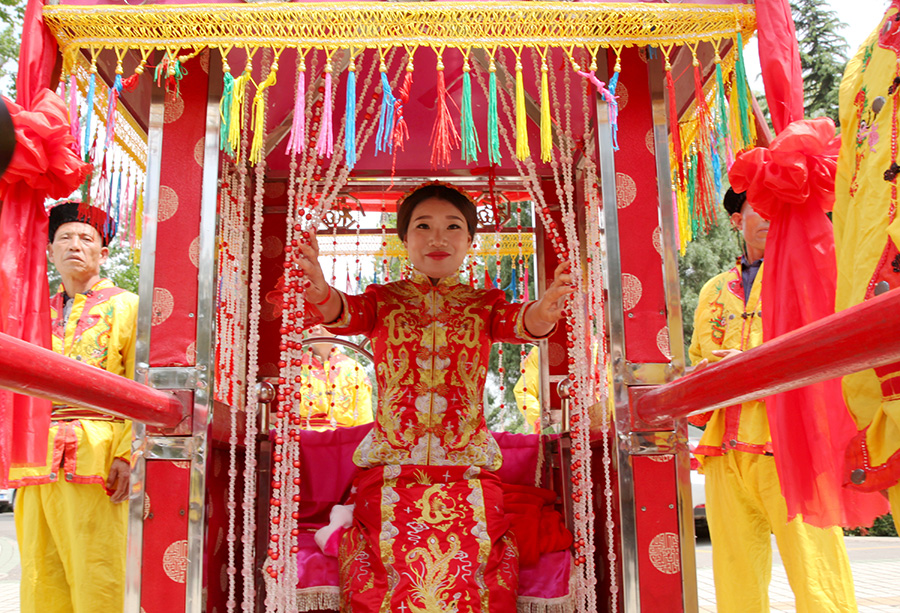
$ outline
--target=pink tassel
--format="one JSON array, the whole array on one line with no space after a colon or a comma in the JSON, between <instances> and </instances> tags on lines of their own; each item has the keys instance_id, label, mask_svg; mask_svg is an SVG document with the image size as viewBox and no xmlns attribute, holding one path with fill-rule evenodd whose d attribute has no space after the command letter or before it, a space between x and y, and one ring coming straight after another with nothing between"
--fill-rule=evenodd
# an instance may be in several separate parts
<instances>
[{"instance_id":1,"label":"pink tassel","mask_svg":"<svg viewBox=\"0 0 900 613\"><path fill-rule=\"evenodd\" d=\"M295 155L301 151L305 145L306 140L305 127L305 103L306 95L305 68L302 64L298 71L292 125L288 141L287 152L288 155ZM326 78L330 79L330 73Z\"/></svg>"},{"instance_id":2,"label":"pink tassel","mask_svg":"<svg viewBox=\"0 0 900 613\"><path fill-rule=\"evenodd\" d=\"M316 150L319 157L331 157L333 154L333 149L334 143L332 119L333 111L332 107L333 103L332 94L332 71L330 63L325 68L326 73L325 76L323 110Z\"/></svg>"},{"instance_id":3,"label":"pink tassel","mask_svg":"<svg viewBox=\"0 0 900 613\"><path fill-rule=\"evenodd\" d=\"M76 78L73 73L69 79L69 115L71 131L74 140L72 147L77 156L82 159L82 153L79 146L81 141L80 134L80 124L78 112L77 97L77 89Z\"/></svg>"},{"instance_id":4,"label":"pink tassel","mask_svg":"<svg viewBox=\"0 0 900 613\"><path fill-rule=\"evenodd\" d=\"M432 133L431 142L433 149L431 159L432 168L436 168L438 164L444 167L448 166L450 162L450 153L452 149L459 145L460 139L458 132L452 120L447 103L447 98L443 65L439 59L437 77L437 115Z\"/></svg>"}]
</instances>

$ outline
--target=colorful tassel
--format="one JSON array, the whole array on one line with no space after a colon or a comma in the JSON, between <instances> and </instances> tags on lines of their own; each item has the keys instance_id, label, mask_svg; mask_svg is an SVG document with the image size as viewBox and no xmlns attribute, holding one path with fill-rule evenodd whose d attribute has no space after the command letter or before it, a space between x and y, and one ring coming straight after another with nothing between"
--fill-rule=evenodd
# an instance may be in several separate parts
<instances>
[{"instance_id":1,"label":"colorful tassel","mask_svg":"<svg viewBox=\"0 0 900 613\"><path fill-rule=\"evenodd\" d=\"M80 147L82 141L80 133L80 126L77 99L77 86L75 74L71 74L69 78L69 116L71 133L73 138L72 148L76 155L81 159L82 155Z\"/></svg>"},{"instance_id":2,"label":"colorful tassel","mask_svg":"<svg viewBox=\"0 0 900 613\"><path fill-rule=\"evenodd\" d=\"M618 151L619 147L617 138L618 124L617 126L618 114L618 99L615 93L618 82L621 69L618 59L614 72L609 82L608 87L610 98L608 102L609 114L609 120L611 131L614 151Z\"/></svg>"},{"instance_id":3,"label":"colorful tassel","mask_svg":"<svg viewBox=\"0 0 900 613\"><path fill-rule=\"evenodd\" d=\"M106 126L106 134L104 148L109 148L113 141L115 133L116 113L117 103L123 88L123 82L121 74L121 67L117 67L116 74L113 86L109 89Z\"/></svg>"},{"instance_id":4,"label":"colorful tassel","mask_svg":"<svg viewBox=\"0 0 900 613\"><path fill-rule=\"evenodd\" d=\"M320 131L317 142L316 150L319 157L331 157L333 153L333 147L334 141L332 119L333 114L332 85L332 66L330 57L326 64L325 69L323 111L320 126Z\"/></svg>"},{"instance_id":5,"label":"colorful tassel","mask_svg":"<svg viewBox=\"0 0 900 613\"><path fill-rule=\"evenodd\" d=\"M463 88L461 114L461 125L462 141L461 148L462 158L464 162L469 163L477 162L477 157L481 150L474 122L472 110L472 92L470 70L468 59L466 58L463 68Z\"/></svg>"},{"instance_id":6,"label":"colorful tassel","mask_svg":"<svg viewBox=\"0 0 900 613\"><path fill-rule=\"evenodd\" d=\"M447 99L443 61L439 56L437 67L437 112L431 138L432 149L431 164L434 169L439 164L445 168L450 164L450 153L452 149L459 145L460 137L450 115Z\"/></svg>"},{"instance_id":7,"label":"colorful tassel","mask_svg":"<svg viewBox=\"0 0 900 613\"><path fill-rule=\"evenodd\" d=\"M545 59L543 58L541 68L541 120L540 124L541 140L541 158L543 162L550 162L552 159L552 128L550 108L550 101L548 79L548 67Z\"/></svg>"},{"instance_id":8,"label":"colorful tassel","mask_svg":"<svg viewBox=\"0 0 900 613\"><path fill-rule=\"evenodd\" d=\"M223 91L219 106L220 124L220 150L224 152L229 156L233 158L235 154L229 143L230 122L231 118L230 111L233 101L234 83L234 79L230 72L230 68L226 60L223 66L224 77L223 78Z\"/></svg>"},{"instance_id":9,"label":"colorful tassel","mask_svg":"<svg viewBox=\"0 0 900 613\"><path fill-rule=\"evenodd\" d=\"M296 85L294 106L292 120L292 125L288 140L287 151L287 155L296 155L302 151L305 146L306 139L305 128L305 104L306 98L305 59L301 57L298 64L298 69L296 79Z\"/></svg>"},{"instance_id":10,"label":"colorful tassel","mask_svg":"<svg viewBox=\"0 0 900 613\"><path fill-rule=\"evenodd\" d=\"M674 81L671 72L671 65L666 61L666 84L669 101L669 105L670 125L677 168L678 186L682 191L685 186L685 175L682 152L682 148L677 111L677 106L675 94Z\"/></svg>"},{"instance_id":11,"label":"colorful tassel","mask_svg":"<svg viewBox=\"0 0 900 613\"><path fill-rule=\"evenodd\" d=\"M352 170L357 160L356 141L356 69L355 62L352 57L348 69L348 76L346 90L344 145L347 167Z\"/></svg>"},{"instance_id":12,"label":"colorful tassel","mask_svg":"<svg viewBox=\"0 0 900 613\"><path fill-rule=\"evenodd\" d=\"M84 140L84 145L82 151L85 160L87 161L89 157L91 138L91 121L93 113L95 91L96 85L96 66L92 66L90 74L87 99L86 104L86 114Z\"/></svg>"},{"instance_id":13,"label":"colorful tassel","mask_svg":"<svg viewBox=\"0 0 900 613\"><path fill-rule=\"evenodd\" d=\"M521 59L517 56L516 67L516 111L515 115L516 127L516 155L519 160L524 160L530 156L530 150L528 142L527 125L527 120L525 106L524 86Z\"/></svg>"},{"instance_id":14,"label":"colorful tassel","mask_svg":"<svg viewBox=\"0 0 900 613\"><path fill-rule=\"evenodd\" d=\"M741 136L745 147L752 146L749 122L749 107L750 109L749 94L750 96L743 55L742 33L737 32L735 72L737 92L737 99L739 111Z\"/></svg>"},{"instance_id":15,"label":"colorful tassel","mask_svg":"<svg viewBox=\"0 0 900 613\"><path fill-rule=\"evenodd\" d=\"M518 290L517 271L514 265L511 269L511 278L510 282L506 288L503 290L507 292L512 291L512 302L518 302Z\"/></svg>"},{"instance_id":16,"label":"colorful tassel","mask_svg":"<svg viewBox=\"0 0 900 613\"><path fill-rule=\"evenodd\" d=\"M232 100L230 111L228 140L230 149L238 153L241 140L241 131L243 119L244 104L246 96L246 87L251 77L252 69L252 58L248 58L244 71L238 78L234 79L233 87Z\"/></svg>"},{"instance_id":17,"label":"colorful tassel","mask_svg":"<svg viewBox=\"0 0 900 613\"><path fill-rule=\"evenodd\" d=\"M488 156L490 164L500 164L502 160L500 152L500 148L497 91L496 72L496 65L493 57L491 57L489 68L489 88L488 111Z\"/></svg>"},{"instance_id":18,"label":"colorful tassel","mask_svg":"<svg viewBox=\"0 0 900 613\"><path fill-rule=\"evenodd\" d=\"M406 73L402 84L395 99L395 125L392 137L393 146L402 151L406 141L409 137L409 133L407 123L404 116L404 108L409 100L412 82L413 66L412 58L410 58L406 68ZM396 148L393 153L396 154Z\"/></svg>"},{"instance_id":19,"label":"colorful tassel","mask_svg":"<svg viewBox=\"0 0 900 613\"><path fill-rule=\"evenodd\" d=\"M276 57L266 78L258 88L254 96L252 112L253 134L249 159L252 164L257 164L262 160L264 151L265 121L265 116L266 104L265 93L268 88L276 83L276 79L278 67L278 58Z\"/></svg>"},{"instance_id":20,"label":"colorful tassel","mask_svg":"<svg viewBox=\"0 0 900 613\"><path fill-rule=\"evenodd\" d=\"M576 70L576 73L585 78L594 86L597 92L607 104L609 122L611 129L613 148L616 152L618 150L617 135L618 102L612 90L606 87L604 83L597 78L594 70L587 72ZM618 73L614 73L615 84L612 79L609 84L614 87L617 82Z\"/></svg>"},{"instance_id":21,"label":"colorful tassel","mask_svg":"<svg viewBox=\"0 0 900 613\"><path fill-rule=\"evenodd\" d=\"M392 152L393 148L393 138L395 110L397 107L397 99L393 94L387 74L387 68L382 59L380 69L380 74L382 90L382 100L381 104L378 129L376 134L375 149L376 155L380 152Z\"/></svg>"}]
</instances>

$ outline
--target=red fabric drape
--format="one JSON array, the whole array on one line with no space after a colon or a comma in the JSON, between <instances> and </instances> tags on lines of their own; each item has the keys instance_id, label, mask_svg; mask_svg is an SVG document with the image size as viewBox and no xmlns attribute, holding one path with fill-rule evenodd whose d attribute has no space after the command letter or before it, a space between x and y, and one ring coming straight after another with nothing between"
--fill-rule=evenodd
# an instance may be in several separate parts
<instances>
[{"instance_id":1,"label":"red fabric drape","mask_svg":"<svg viewBox=\"0 0 900 613\"><path fill-rule=\"evenodd\" d=\"M728 174L735 191L747 191L748 202L760 215L771 221L766 247L766 270L762 290L764 340L775 338L834 312L836 273L833 230L826 213L834 204L834 180L839 142L833 122L828 117L794 122L777 135L770 148L755 148L738 157ZM862 494L842 487L844 450L857 429L844 403L839 379L835 379L773 396L766 400L771 433L781 487L786 499L789 518L801 513L805 522L822 527L871 525L874 518L888 511L886 502L880 494Z\"/></svg>"},{"instance_id":2,"label":"red fabric drape","mask_svg":"<svg viewBox=\"0 0 900 613\"><path fill-rule=\"evenodd\" d=\"M804 118L803 80L797 38L788 0L757 0L756 5L758 43L761 68L767 101L776 135L792 122Z\"/></svg>"},{"instance_id":3,"label":"red fabric drape","mask_svg":"<svg viewBox=\"0 0 900 613\"><path fill-rule=\"evenodd\" d=\"M25 15L17 81L17 99L21 106L9 105L16 130L17 147L9 168L0 183L0 323L0 331L44 347L50 347L50 321L46 271L47 217L42 204L48 195L62 197L76 188L77 184L64 193L57 191L79 176L76 172L60 182L53 178L65 173L65 168L73 169L79 160L65 157L65 152L56 152L57 146L69 150L70 141L58 140L60 123L65 127L68 122L63 102L51 92L41 90L47 87L57 58L57 45L42 20L42 1L29 0ZM0 486L5 486L10 464L42 462L46 455L50 405L47 401L0 391Z\"/></svg>"}]
</instances>

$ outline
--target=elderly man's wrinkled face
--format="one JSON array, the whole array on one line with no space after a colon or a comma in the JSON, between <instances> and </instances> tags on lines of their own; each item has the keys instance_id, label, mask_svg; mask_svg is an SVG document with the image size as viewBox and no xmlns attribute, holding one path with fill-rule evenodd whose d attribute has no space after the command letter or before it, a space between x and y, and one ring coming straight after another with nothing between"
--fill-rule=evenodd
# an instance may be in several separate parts
<instances>
[{"instance_id":1,"label":"elderly man's wrinkled face","mask_svg":"<svg viewBox=\"0 0 900 613\"><path fill-rule=\"evenodd\" d=\"M61 225L57 230L52 241L48 246L48 256L63 278L88 279L99 274L100 266L106 261L109 252L108 248L103 246L100 234L94 226L81 222L69 222Z\"/></svg>"}]
</instances>

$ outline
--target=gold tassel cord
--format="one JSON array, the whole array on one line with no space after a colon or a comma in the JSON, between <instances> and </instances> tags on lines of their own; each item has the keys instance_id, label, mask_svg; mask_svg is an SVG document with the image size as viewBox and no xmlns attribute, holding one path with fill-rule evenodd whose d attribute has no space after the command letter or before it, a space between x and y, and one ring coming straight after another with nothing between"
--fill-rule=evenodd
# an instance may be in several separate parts
<instances>
[{"instance_id":1,"label":"gold tassel cord","mask_svg":"<svg viewBox=\"0 0 900 613\"><path fill-rule=\"evenodd\" d=\"M272 3L245 5L190 5L94 6L53 5L43 7L44 19L65 54L72 48L123 49L220 48L226 47L315 48L353 47L357 49L383 49L389 47L430 46L434 48L482 48L486 45L523 48L570 47L575 40L585 47L618 48L639 45L679 45L734 37L736 20L746 39L754 32L756 20L753 6L673 5L634 3L508 2L465 3L449 2L409 3L327 2L310 4Z\"/></svg>"}]
</instances>

